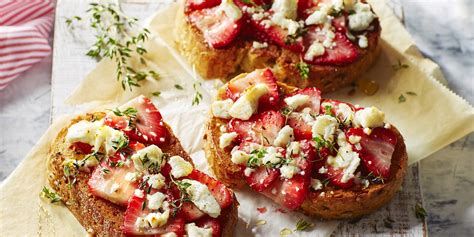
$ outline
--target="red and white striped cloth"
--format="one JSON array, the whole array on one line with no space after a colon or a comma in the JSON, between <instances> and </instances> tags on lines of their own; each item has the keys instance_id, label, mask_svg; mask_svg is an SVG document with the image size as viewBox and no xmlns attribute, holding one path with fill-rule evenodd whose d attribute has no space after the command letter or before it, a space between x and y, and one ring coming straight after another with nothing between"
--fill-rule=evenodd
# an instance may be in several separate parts
<instances>
[{"instance_id":1,"label":"red and white striped cloth","mask_svg":"<svg viewBox=\"0 0 474 237\"><path fill-rule=\"evenodd\" d=\"M53 23L54 8L52 0L0 0L0 90L4 89L7 85L34 64L40 61L51 53L51 48L48 42L48 39Z\"/></svg>"}]
</instances>

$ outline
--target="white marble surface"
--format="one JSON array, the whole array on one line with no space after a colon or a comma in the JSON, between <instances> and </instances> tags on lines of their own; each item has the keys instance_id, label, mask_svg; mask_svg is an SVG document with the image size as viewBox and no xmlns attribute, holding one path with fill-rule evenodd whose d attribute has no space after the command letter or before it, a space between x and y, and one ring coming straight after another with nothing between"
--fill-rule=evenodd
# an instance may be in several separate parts
<instances>
[{"instance_id":1,"label":"white marble surface","mask_svg":"<svg viewBox=\"0 0 474 237\"><path fill-rule=\"evenodd\" d=\"M427 56L440 64L444 72L450 88L465 98L472 104L474 103L474 81L472 77L474 68L474 40L472 26L474 22L472 15L474 7L474 0L455 0L451 1L443 0L394 0L395 9L403 17L408 30L413 36L422 52ZM474 157L474 135L471 134L421 162L421 182L425 205L429 214L428 221L429 236L472 236L474 232L474 177L472 157ZM46 129L50 121L51 93L51 58L48 58L25 73L6 89L0 92L0 180L4 179L11 172Z\"/></svg>"}]
</instances>

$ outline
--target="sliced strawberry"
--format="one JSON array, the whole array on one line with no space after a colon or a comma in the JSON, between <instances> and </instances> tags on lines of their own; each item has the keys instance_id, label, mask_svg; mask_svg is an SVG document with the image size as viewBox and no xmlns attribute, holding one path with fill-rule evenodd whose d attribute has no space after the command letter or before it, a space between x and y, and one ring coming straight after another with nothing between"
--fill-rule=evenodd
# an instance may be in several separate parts
<instances>
[{"instance_id":1,"label":"sliced strawberry","mask_svg":"<svg viewBox=\"0 0 474 237\"><path fill-rule=\"evenodd\" d=\"M206 214L196 207L193 203L189 202L184 202L181 208L180 213L185 219L187 221L193 221L198 219L202 217Z\"/></svg>"},{"instance_id":2,"label":"sliced strawberry","mask_svg":"<svg viewBox=\"0 0 474 237\"><path fill-rule=\"evenodd\" d=\"M84 154L90 154L92 151L92 146L86 143L78 142L74 142L71 147L74 151Z\"/></svg>"},{"instance_id":3,"label":"sliced strawberry","mask_svg":"<svg viewBox=\"0 0 474 237\"><path fill-rule=\"evenodd\" d=\"M368 171L373 173L376 176L380 176L386 179L389 178L390 174L391 159L397 143L397 136L393 130L379 127L372 129L372 132L368 135L364 133L362 128L350 128L346 134L347 138L352 135L361 136L360 144L363 150L358 151L365 167Z\"/></svg>"},{"instance_id":4,"label":"sliced strawberry","mask_svg":"<svg viewBox=\"0 0 474 237\"><path fill-rule=\"evenodd\" d=\"M354 179L352 178L350 179L346 182L342 182L342 178L344 174L344 170L342 169L337 169L330 165L327 165L327 177L332 185L343 189L347 189L352 187L354 183Z\"/></svg>"},{"instance_id":5,"label":"sliced strawberry","mask_svg":"<svg viewBox=\"0 0 474 237\"><path fill-rule=\"evenodd\" d=\"M129 123L128 119L124 116L119 116L113 113L114 112L109 112L106 116L104 120L104 124L115 129L122 130L126 128L129 124Z\"/></svg>"},{"instance_id":6,"label":"sliced strawberry","mask_svg":"<svg viewBox=\"0 0 474 237\"><path fill-rule=\"evenodd\" d=\"M295 209L299 207L304 201L307 195L309 189L310 181L310 176L295 175L293 178L285 180L278 180L271 186L262 193L267 196L273 200L277 203L289 209Z\"/></svg>"},{"instance_id":7,"label":"sliced strawberry","mask_svg":"<svg viewBox=\"0 0 474 237\"><path fill-rule=\"evenodd\" d=\"M218 219L213 218L209 217L204 217L206 218L201 219L198 221L196 223L197 226L203 228L211 228L212 230L212 237L220 237L221 235L221 226Z\"/></svg>"},{"instance_id":8,"label":"sliced strawberry","mask_svg":"<svg viewBox=\"0 0 474 237\"><path fill-rule=\"evenodd\" d=\"M253 189L258 192L262 192L264 190L276 180L280 175L280 173L278 169L272 168L268 168L264 166L260 166L250 173L250 175L245 177L246 179L247 184Z\"/></svg>"},{"instance_id":9,"label":"sliced strawberry","mask_svg":"<svg viewBox=\"0 0 474 237\"><path fill-rule=\"evenodd\" d=\"M325 48L325 51L323 55L314 57L312 61L305 60L306 62L311 64L326 65L342 65L354 62L358 58L359 54L356 47L347 37L344 33L339 32L335 32L335 37L332 41L336 44L329 48ZM316 40L322 42L326 37L324 31L320 31L316 30L320 27L310 27L308 32L305 36L305 40L306 50Z\"/></svg>"},{"instance_id":10,"label":"sliced strawberry","mask_svg":"<svg viewBox=\"0 0 474 237\"><path fill-rule=\"evenodd\" d=\"M342 15L332 20L332 25L334 26L335 30L344 34L346 33L347 29L346 16Z\"/></svg>"},{"instance_id":11,"label":"sliced strawberry","mask_svg":"<svg viewBox=\"0 0 474 237\"><path fill-rule=\"evenodd\" d=\"M221 0L187 0L186 3L186 12L188 12L196 10L201 10L207 8L211 8L216 6L220 4L221 2Z\"/></svg>"},{"instance_id":12,"label":"sliced strawberry","mask_svg":"<svg viewBox=\"0 0 474 237\"><path fill-rule=\"evenodd\" d=\"M305 106L301 106L297 111L301 111L302 109L307 107L311 108L311 111L313 115L318 115L320 111L321 95L321 91L315 87L311 87L309 88L301 89L297 91L286 96L287 97L291 97L295 95L305 95L309 96L309 101Z\"/></svg>"},{"instance_id":13,"label":"sliced strawberry","mask_svg":"<svg viewBox=\"0 0 474 237\"><path fill-rule=\"evenodd\" d=\"M192 12L188 16L189 21L192 23L203 33L205 41L213 48L221 48L226 46L230 44L238 34L242 25L242 21L238 20L236 21L226 14L220 7L221 6L217 6L212 8L208 8Z\"/></svg>"},{"instance_id":14,"label":"sliced strawberry","mask_svg":"<svg viewBox=\"0 0 474 237\"><path fill-rule=\"evenodd\" d=\"M352 104L339 101L338 100L324 99L321 103L321 113L328 114L328 113L333 116L337 116L339 120L343 122L347 120L347 116L344 111L345 110L340 110L340 106L343 105L347 105L350 109L351 111L355 112L355 108Z\"/></svg>"},{"instance_id":15,"label":"sliced strawberry","mask_svg":"<svg viewBox=\"0 0 474 237\"><path fill-rule=\"evenodd\" d=\"M302 37L294 38L293 39L293 35L289 35L288 30L285 29L278 25L274 24L267 25L271 20L271 16L272 12L268 11L266 12L271 15L261 20L256 20L249 16L249 20L251 24L256 30L256 31L265 33L266 37L272 41L276 44L280 46L288 49L295 52L303 52L303 41Z\"/></svg>"},{"instance_id":16,"label":"sliced strawberry","mask_svg":"<svg viewBox=\"0 0 474 237\"><path fill-rule=\"evenodd\" d=\"M141 230L137 229L135 224L138 218L142 218L150 212L147 208L143 209L143 203L145 200L146 196L143 197L133 196L128 205L124 215L124 222L122 228L123 233L126 235L157 235L172 232L179 236L184 235L184 227L185 221L183 217L178 216L172 217L171 214L167 223L163 226L155 228L148 228Z\"/></svg>"},{"instance_id":17,"label":"sliced strawberry","mask_svg":"<svg viewBox=\"0 0 474 237\"><path fill-rule=\"evenodd\" d=\"M302 140L305 139L312 139L312 126L304 120L303 115L299 113L292 113L288 118L287 122L289 126L293 128L294 136L296 141Z\"/></svg>"},{"instance_id":18,"label":"sliced strawberry","mask_svg":"<svg viewBox=\"0 0 474 237\"><path fill-rule=\"evenodd\" d=\"M136 151L141 150L141 149L145 148L145 145L139 142L135 141L130 141L128 146L133 150Z\"/></svg>"},{"instance_id":19,"label":"sliced strawberry","mask_svg":"<svg viewBox=\"0 0 474 237\"><path fill-rule=\"evenodd\" d=\"M249 88L259 83L263 83L267 86L269 91L266 95L262 96L259 100L259 106L264 108L273 107L279 104L279 95L277 81L270 69L267 68L265 69L256 70L248 74L244 77L229 82L226 89L226 93L228 97L235 101Z\"/></svg>"},{"instance_id":20,"label":"sliced strawberry","mask_svg":"<svg viewBox=\"0 0 474 237\"><path fill-rule=\"evenodd\" d=\"M102 162L93 172L88 182L89 190L95 195L108 200L119 205L126 206L130 198L133 194L137 186L137 182L131 182L124 179L125 175L130 172L134 172L135 168L131 164L130 166L124 165L120 167L113 167L109 166L106 162ZM118 188L114 188L117 186L118 184Z\"/></svg>"},{"instance_id":21,"label":"sliced strawberry","mask_svg":"<svg viewBox=\"0 0 474 237\"><path fill-rule=\"evenodd\" d=\"M153 104L151 100L143 96L140 96L120 107L126 109L131 107L137 110L136 116L134 120L131 125L134 127L127 126L124 130L125 134L132 140L135 140L147 144L155 144L159 145L164 143L169 135L167 129L163 123L161 114Z\"/></svg>"},{"instance_id":22,"label":"sliced strawberry","mask_svg":"<svg viewBox=\"0 0 474 237\"><path fill-rule=\"evenodd\" d=\"M201 172L196 169L194 169L188 177L195 180L199 181L201 183L206 185L211 193L216 199L222 209L226 208L232 204L233 200L233 192L224 185L224 184L217 180Z\"/></svg>"},{"instance_id":23,"label":"sliced strawberry","mask_svg":"<svg viewBox=\"0 0 474 237\"><path fill-rule=\"evenodd\" d=\"M300 153L296 155L296 154L292 156L295 160L297 165L301 171L300 174L304 176L310 176L311 174L312 167L316 157L316 151L311 141L307 140L301 140L300 143Z\"/></svg>"},{"instance_id":24,"label":"sliced strawberry","mask_svg":"<svg viewBox=\"0 0 474 237\"><path fill-rule=\"evenodd\" d=\"M275 111L266 111L262 113L254 115L248 120L233 119L229 122L228 126L228 130L232 132L237 132L239 141L247 141L256 143L260 143L266 145L272 145L274 140L278 134L278 133L285 124L285 119L283 115L279 112Z\"/></svg>"}]
</instances>

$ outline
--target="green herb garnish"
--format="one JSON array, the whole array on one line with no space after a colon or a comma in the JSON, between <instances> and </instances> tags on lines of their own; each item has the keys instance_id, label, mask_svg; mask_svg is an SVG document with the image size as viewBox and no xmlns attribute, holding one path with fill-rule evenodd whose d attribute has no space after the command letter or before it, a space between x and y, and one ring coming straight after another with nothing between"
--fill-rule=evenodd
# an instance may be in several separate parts
<instances>
[{"instance_id":1,"label":"green herb garnish","mask_svg":"<svg viewBox=\"0 0 474 237\"><path fill-rule=\"evenodd\" d=\"M397 71L401 69L405 69L409 67L409 65L402 63L400 59L398 59L396 64L393 64L392 67L393 70Z\"/></svg>"},{"instance_id":2,"label":"green herb garnish","mask_svg":"<svg viewBox=\"0 0 474 237\"><path fill-rule=\"evenodd\" d=\"M300 62L296 64L296 67L301 77L301 78L305 80L309 78L309 74L310 70L309 65L302 61L300 61Z\"/></svg>"},{"instance_id":3,"label":"green herb garnish","mask_svg":"<svg viewBox=\"0 0 474 237\"><path fill-rule=\"evenodd\" d=\"M413 96L417 96L417 93L416 93L412 91L407 91L406 94L409 95Z\"/></svg>"},{"instance_id":4,"label":"green herb garnish","mask_svg":"<svg viewBox=\"0 0 474 237\"><path fill-rule=\"evenodd\" d=\"M194 98L192 102L193 107L195 105L199 105L199 104L203 97L198 88L198 85L200 88L201 84L200 82L197 82L193 84L193 86L195 93Z\"/></svg>"},{"instance_id":5,"label":"green herb garnish","mask_svg":"<svg viewBox=\"0 0 474 237\"><path fill-rule=\"evenodd\" d=\"M175 84L174 87L179 90L183 90L184 89L181 85L177 84Z\"/></svg>"},{"instance_id":6,"label":"green herb garnish","mask_svg":"<svg viewBox=\"0 0 474 237\"><path fill-rule=\"evenodd\" d=\"M137 71L130 67L129 63L132 53L136 53L140 56L148 52L142 45L147 39L150 32L146 29L143 29L134 35L129 35L138 20L137 18L131 18L125 15L117 4L110 3L106 4L98 3L90 3L90 8L86 11L90 16L89 26L96 31L95 41L85 54L96 59L108 58L114 61L116 65L116 78L121 84L124 90L128 87L131 91L133 87L140 87L139 82L150 76L156 78L157 74L153 71ZM69 27L75 21L81 20L83 18L76 16L66 19L66 23ZM141 58L142 64L146 64L145 60Z\"/></svg>"},{"instance_id":7,"label":"green herb garnish","mask_svg":"<svg viewBox=\"0 0 474 237\"><path fill-rule=\"evenodd\" d=\"M309 228L315 227L313 223L310 223L303 219L301 219L297 222L296 226L295 231L303 231Z\"/></svg>"},{"instance_id":8,"label":"green herb garnish","mask_svg":"<svg viewBox=\"0 0 474 237\"><path fill-rule=\"evenodd\" d=\"M73 16L69 18L66 18L65 22L69 28L70 27L71 27L74 22L81 21L82 19L81 17L77 16Z\"/></svg>"},{"instance_id":9,"label":"green herb garnish","mask_svg":"<svg viewBox=\"0 0 474 237\"><path fill-rule=\"evenodd\" d=\"M402 93L398 98L398 102L401 103L402 103L406 102L406 98Z\"/></svg>"},{"instance_id":10,"label":"green herb garnish","mask_svg":"<svg viewBox=\"0 0 474 237\"><path fill-rule=\"evenodd\" d=\"M161 92L159 91L154 92L152 94L153 96L157 96L157 97L161 95Z\"/></svg>"},{"instance_id":11,"label":"green herb garnish","mask_svg":"<svg viewBox=\"0 0 474 237\"><path fill-rule=\"evenodd\" d=\"M41 192L40 193L40 197L47 199L52 203L56 203L61 201L61 197L56 193L50 190L46 187L44 186Z\"/></svg>"}]
</instances>

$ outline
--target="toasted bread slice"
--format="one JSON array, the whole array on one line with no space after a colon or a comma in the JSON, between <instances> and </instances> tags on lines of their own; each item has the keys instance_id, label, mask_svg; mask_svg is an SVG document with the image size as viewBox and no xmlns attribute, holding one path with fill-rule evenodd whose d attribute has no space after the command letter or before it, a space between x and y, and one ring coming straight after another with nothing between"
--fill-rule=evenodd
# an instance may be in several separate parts
<instances>
[{"instance_id":1,"label":"toasted bread slice","mask_svg":"<svg viewBox=\"0 0 474 237\"><path fill-rule=\"evenodd\" d=\"M51 186L61 197L65 205L88 232L94 235L101 236L124 236L121 229L124 219L125 207L119 206L99 197L93 195L90 191L87 183L92 173L83 172L79 172L76 178L76 182L69 187L68 180L64 177L63 163L65 159L72 159L79 160L84 158L84 154L77 153L70 149L71 144L65 140L68 128L72 125L82 120L93 121L104 117L106 113L100 112L80 116L73 120L69 126L62 129L58 134L50 148L48 160L48 179ZM232 206L224 210L219 217L219 219L223 225L222 232L222 236L233 236L234 228L237 221L237 213L238 203L234 194L234 200ZM179 155L192 164L192 160L182 147L178 139L174 136L170 127L166 123L165 125L169 132L170 136L169 142L165 145L161 147L163 151L172 155Z\"/></svg>"},{"instance_id":2,"label":"toasted bread slice","mask_svg":"<svg viewBox=\"0 0 474 237\"><path fill-rule=\"evenodd\" d=\"M390 201L401 186L407 169L407 154L404 139L396 128L392 126L392 130L397 134L397 143L391 160L390 175L387 182L378 184L370 184L367 188L363 188L359 185L349 189L341 189L330 186L326 186L317 191L311 190L298 210L310 216L326 219L348 219L357 218L373 212ZM211 116L206 126L205 141L205 149L208 162L213 172L220 181L231 187L241 188L248 187L240 167L231 161L231 153L232 147L229 146L224 149L219 148L219 141L221 133L220 126L227 124L227 120ZM299 89L282 83L278 83L281 94L289 94ZM225 86L218 91L218 98L225 98Z\"/></svg>"},{"instance_id":3,"label":"toasted bread slice","mask_svg":"<svg viewBox=\"0 0 474 237\"><path fill-rule=\"evenodd\" d=\"M216 78L227 79L232 78L236 73L245 72L250 72L254 70L268 67L272 68L279 81L301 88L310 87L316 87L324 93L334 91L346 86L350 85L373 65L380 53L380 49L379 40L381 32L381 28L378 19L374 19L371 25L372 29L367 32L368 48L358 48L359 56L357 60L351 63L343 65L315 65L307 64L309 67L308 79L303 79L297 66L301 61L301 55L292 51L270 43L267 48L252 48L253 41L239 37L230 45L224 48L217 49L209 46L205 41L202 32L190 23L188 22L184 13L184 8L182 5L178 11L176 21L175 36L177 48L180 52L196 70L196 71L206 79L212 79Z\"/></svg>"}]
</instances>

